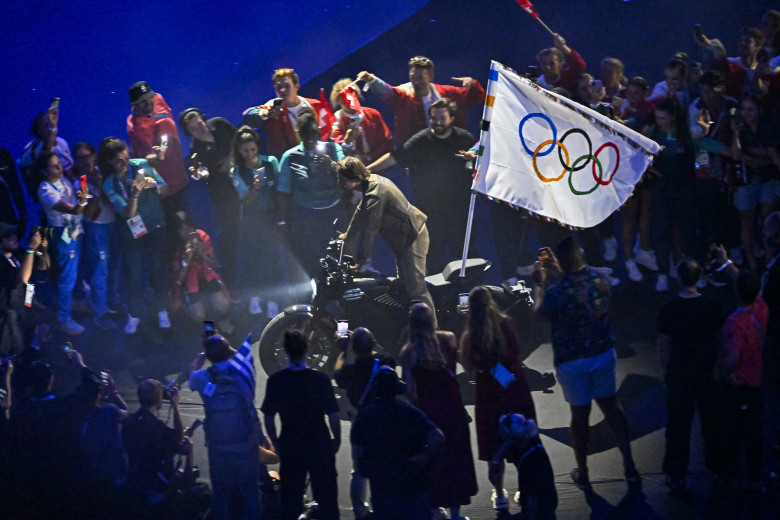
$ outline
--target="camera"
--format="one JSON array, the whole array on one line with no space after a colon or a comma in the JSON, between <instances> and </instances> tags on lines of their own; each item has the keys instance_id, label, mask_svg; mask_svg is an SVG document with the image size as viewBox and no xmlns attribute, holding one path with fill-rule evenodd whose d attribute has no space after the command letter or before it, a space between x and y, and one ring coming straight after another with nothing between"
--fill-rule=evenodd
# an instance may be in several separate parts
<instances>
[{"instance_id":1,"label":"camera","mask_svg":"<svg viewBox=\"0 0 780 520\"><path fill-rule=\"evenodd\" d=\"M172 381L167 385L163 387L163 398L164 400L168 400L170 401L177 388L177 384L176 381Z\"/></svg>"},{"instance_id":2,"label":"camera","mask_svg":"<svg viewBox=\"0 0 780 520\"><path fill-rule=\"evenodd\" d=\"M33 226L30 231L30 237L36 233L40 233L41 239L52 239L55 234L55 228L46 226Z\"/></svg>"}]
</instances>

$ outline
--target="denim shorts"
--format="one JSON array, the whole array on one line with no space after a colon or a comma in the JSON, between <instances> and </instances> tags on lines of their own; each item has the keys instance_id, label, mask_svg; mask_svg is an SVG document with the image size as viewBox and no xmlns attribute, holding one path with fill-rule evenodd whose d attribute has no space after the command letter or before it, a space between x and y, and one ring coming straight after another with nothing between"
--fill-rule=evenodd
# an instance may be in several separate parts
<instances>
[{"instance_id":1,"label":"denim shorts","mask_svg":"<svg viewBox=\"0 0 780 520\"><path fill-rule=\"evenodd\" d=\"M575 360L560 364L556 368L556 377L563 390L564 398L571 406L584 406L590 403L593 399L610 397L616 395L616 365L617 355L614 348L589 358Z\"/></svg>"},{"instance_id":2,"label":"denim shorts","mask_svg":"<svg viewBox=\"0 0 780 520\"><path fill-rule=\"evenodd\" d=\"M757 177L753 177L751 183L738 187L734 196L734 205L738 210L744 211L754 210L759 204L772 204L780 195L780 181L774 179L763 182Z\"/></svg>"}]
</instances>

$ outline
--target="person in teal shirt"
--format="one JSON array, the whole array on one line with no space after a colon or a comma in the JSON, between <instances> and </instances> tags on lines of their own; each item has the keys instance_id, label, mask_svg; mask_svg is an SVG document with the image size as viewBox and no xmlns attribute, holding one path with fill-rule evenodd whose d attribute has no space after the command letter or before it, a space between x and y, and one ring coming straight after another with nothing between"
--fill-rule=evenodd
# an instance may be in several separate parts
<instances>
[{"instance_id":1,"label":"person in teal shirt","mask_svg":"<svg viewBox=\"0 0 780 520\"><path fill-rule=\"evenodd\" d=\"M260 139L257 133L250 126L242 126L237 131L232 144L233 161L235 165L230 172L232 182L241 201L239 226L242 236L238 267L244 295L248 300L250 314L257 315L262 313L261 298L265 301L267 318L272 318L279 313L280 289L279 282L284 280L279 275L283 267L282 256L276 222L277 200L276 188L278 180L279 163L276 157L259 154Z\"/></svg>"},{"instance_id":2,"label":"person in teal shirt","mask_svg":"<svg viewBox=\"0 0 780 520\"><path fill-rule=\"evenodd\" d=\"M102 142L98 151L98 166L104 178L103 191L120 217L126 220L126 225L121 225L120 244L124 259L124 270L127 274L125 287L129 297L129 315L125 331L128 335L135 333L144 307L148 307L143 298L146 282L143 274L148 273L150 284L154 292L155 305L158 311L158 323L161 328L170 328L171 324L167 311L168 291L168 269L164 261L163 251L166 243L164 212L159 197L167 192L167 186L162 178L145 159L130 159L127 144L115 137L107 137ZM165 154L160 150L155 150L159 155Z\"/></svg>"},{"instance_id":3,"label":"person in teal shirt","mask_svg":"<svg viewBox=\"0 0 780 520\"><path fill-rule=\"evenodd\" d=\"M320 258L329 240L336 235L336 229L346 229L348 216L346 206L343 201L344 191L339 184L334 164L345 157L340 144L319 141L319 129L315 113L309 109L300 109L296 127L302 143L287 151L282 157L277 188L278 194L277 226L288 236L291 248L306 273L311 277L315 276ZM337 221L335 230L332 224Z\"/></svg>"}]
</instances>

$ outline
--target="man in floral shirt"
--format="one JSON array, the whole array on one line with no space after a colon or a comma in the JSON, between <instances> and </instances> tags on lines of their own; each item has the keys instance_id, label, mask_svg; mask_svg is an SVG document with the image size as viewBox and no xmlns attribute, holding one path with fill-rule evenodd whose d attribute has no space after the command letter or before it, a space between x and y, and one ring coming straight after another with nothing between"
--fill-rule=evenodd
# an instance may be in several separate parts
<instances>
[{"instance_id":1,"label":"man in floral shirt","mask_svg":"<svg viewBox=\"0 0 780 520\"><path fill-rule=\"evenodd\" d=\"M594 398L604 414L608 425L615 436L623 458L625 474L630 490L637 491L641 488L640 478L632 458L625 415L616 399L616 383L615 370L617 357L609 321L610 283L607 278L585 263L583 251L572 237L567 237L557 245L555 255L548 249L535 265L534 278L537 283L534 296L536 313L552 323L552 342L556 375L572 413L570 435L577 465L570 473L574 483L582 489L590 489L590 484L587 466L587 453L591 404ZM544 284L548 271L561 276L544 291Z\"/></svg>"}]
</instances>

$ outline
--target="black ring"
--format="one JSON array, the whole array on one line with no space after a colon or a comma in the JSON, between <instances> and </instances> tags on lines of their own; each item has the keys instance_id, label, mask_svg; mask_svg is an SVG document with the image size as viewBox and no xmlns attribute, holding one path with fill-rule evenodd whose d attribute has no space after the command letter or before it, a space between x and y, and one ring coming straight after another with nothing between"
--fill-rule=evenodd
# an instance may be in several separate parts
<instances>
[{"instance_id":1,"label":"black ring","mask_svg":"<svg viewBox=\"0 0 780 520\"><path fill-rule=\"evenodd\" d=\"M562 135L560 139L561 144L565 140L567 136L573 133L579 133L584 137L588 144L589 150L587 154L581 154L584 155L592 156L593 150L591 139L585 131L579 128L571 128ZM576 168L572 168L566 165L562 152L561 146L558 149L559 159L562 166L569 172L575 172L584 169L592 161L589 159L580 166Z\"/></svg>"}]
</instances>

